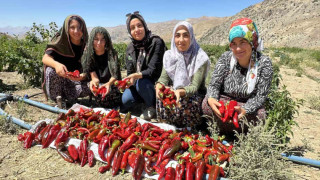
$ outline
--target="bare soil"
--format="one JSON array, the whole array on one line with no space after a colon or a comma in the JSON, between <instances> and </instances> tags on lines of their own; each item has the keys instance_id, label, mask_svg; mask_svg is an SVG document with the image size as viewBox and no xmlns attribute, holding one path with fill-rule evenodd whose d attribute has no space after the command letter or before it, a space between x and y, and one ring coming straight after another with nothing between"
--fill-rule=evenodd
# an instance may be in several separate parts
<instances>
[{"instance_id":1,"label":"bare soil","mask_svg":"<svg viewBox=\"0 0 320 180\"><path fill-rule=\"evenodd\" d=\"M4 133L0 131L0 179L92 179L132 179L131 173L127 173L113 177L110 172L103 174L98 173L98 168L104 164L97 162L95 166L91 168L88 166L81 167L77 164L72 164L65 161L59 156L55 149L48 148L44 149L38 146L25 150L17 139L17 135L12 135ZM305 99L304 104L299 110L299 115L296 115L295 120L299 125L293 128L293 135L290 141L290 145L301 152L303 157L320 160L320 137L318 136L320 124L320 112L310 108L310 101L312 97L320 95L320 84L317 82L303 75L300 77L296 76L296 71L288 68L281 68L281 74L283 79L282 83L286 86L294 99ZM22 119L28 123L33 124L40 120L48 118L54 119L58 115L26 104L22 106L15 102L7 102L2 108L8 113L13 116ZM22 88L24 81L21 76L14 72L0 72L0 78L7 87L12 90L12 94L22 96L26 94L33 95L42 92L42 89L32 88L21 90L16 90ZM294 173L295 179L320 179L320 170L306 165L301 165L294 163L290 163L290 168ZM40 94L30 98L30 99L54 106L54 102L49 101L45 101L44 96ZM319 73L308 71L308 75L312 75L320 79ZM18 129L19 133L25 132L25 129Z\"/></svg>"}]
</instances>

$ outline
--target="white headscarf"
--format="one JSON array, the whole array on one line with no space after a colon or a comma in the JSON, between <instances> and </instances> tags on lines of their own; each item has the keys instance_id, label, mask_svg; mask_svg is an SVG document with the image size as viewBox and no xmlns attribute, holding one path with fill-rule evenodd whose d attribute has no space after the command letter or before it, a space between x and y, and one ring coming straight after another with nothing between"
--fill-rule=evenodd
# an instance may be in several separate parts
<instances>
[{"instance_id":1,"label":"white headscarf","mask_svg":"<svg viewBox=\"0 0 320 180\"><path fill-rule=\"evenodd\" d=\"M177 23L173 30L173 34L171 42L171 49L165 52L164 56L163 61L164 68L169 76L173 82L173 88L175 89L187 86L191 84L191 80L193 76L197 71L200 67L206 63L208 63L207 69L205 75L206 75L210 67L210 63L209 58L206 53L202 50L196 40L193 32L193 28L191 24L185 21ZM188 50L184 52L180 52L176 47L174 39L176 31L179 26L184 26L188 29L190 36L190 45Z\"/></svg>"}]
</instances>

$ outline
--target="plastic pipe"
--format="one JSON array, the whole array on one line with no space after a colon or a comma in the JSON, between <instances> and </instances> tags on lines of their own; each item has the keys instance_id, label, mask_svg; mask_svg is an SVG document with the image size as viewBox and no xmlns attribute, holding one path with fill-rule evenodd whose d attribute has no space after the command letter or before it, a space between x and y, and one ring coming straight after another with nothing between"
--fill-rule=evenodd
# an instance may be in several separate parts
<instances>
[{"instance_id":1,"label":"plastic pipe","mask_svg":"<svg viewBox=\"0 0 320 180\"><path fill-rule=\"evenodd\" d=\"M4 111L0 108L0 115L6 116L6 119L13 122L14 123L24 128L29 130L30 128L31 130L31 125L17 118L13 117L9 115ZM6 101L7 100L13 97L10 95L8 95L1 93L0 96L4 96L2 97L0 97L0 102Z\"/></svg>"},{"instance_id":2,"label":"plastic pipe","mask_svg":"<svg viewBox=\"0 0 320 180\"><path fill-rule=\"evenodd\" d=\"M53 107L46 104L45 104L35 101L25 98L23 98L19 96L14 96L14 98L13 99L17 101L22 101L29 104L40 108L43 109L47 110L54 113L67 113L68 111L64 109L61 109L57 107Z\"/></svg>"},{"instance_id":3,"label":"plastic pipe","mask_svg":"<svg viewBox=\"0 0 320 180\"><path fill-rule=\"evenodd\" d=\"M289 155L285 153L283 153L281 154L284 159L289 160L294 162L308 165L320 168L320 162L319 160L315 160L302 157L299 156Z\"/></svg>"}]
</instances>

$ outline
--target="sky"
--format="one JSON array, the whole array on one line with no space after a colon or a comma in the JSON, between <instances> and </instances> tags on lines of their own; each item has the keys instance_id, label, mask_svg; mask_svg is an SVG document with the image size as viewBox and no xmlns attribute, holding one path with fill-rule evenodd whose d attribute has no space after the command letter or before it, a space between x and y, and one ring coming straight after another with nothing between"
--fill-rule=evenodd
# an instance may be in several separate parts
<instances>
[{"instance_id":1,"label":"sky","mask_svg":"<svg viewBox=\"0 0 320 180\"><path fill-rule=\"evenodd\" d=\"M263 1L264 0L157 0L159 1L150 0L69 0L0 0L0 27L13 26L32 26L33 23L47 25L51 22L55 22L58 26L62 25L65 18L71 14L78 14L84 19L88 27L100 26L111 27L125 24L127 13L132 13L135 11L139 11L140 13L148 23L154 23L172 20L184 20L188 18L197 18L203 16L219 17L232 16L239 12L243 9L250 6Z\"/></svg>"}]
</instances>

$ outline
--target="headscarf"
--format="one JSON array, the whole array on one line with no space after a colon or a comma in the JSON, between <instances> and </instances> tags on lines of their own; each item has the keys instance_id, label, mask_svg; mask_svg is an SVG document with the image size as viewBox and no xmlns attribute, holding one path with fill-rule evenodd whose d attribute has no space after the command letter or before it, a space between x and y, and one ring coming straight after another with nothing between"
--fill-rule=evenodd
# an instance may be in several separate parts
<instances>
[{"instance_id":1,"label":"headscarf","mask_svg":"<svg viewBox=\"0 0 320 180\"><path fill-rule=\"evenodd\" d=\"M94 39L97 33L101 33L104 37L106 41L105 48L106 53L107 51L108 57L108 61L116 61L117 52L116 51L113 47L113 45L111 39L111 38L108 32L105 28L99 26L94 28L93 28L90 34L88 42L83 54L81 62L85 73L89 74L91 72L89 72L91 65L95 64L95 60L94 53L95 55L94 47L93 42L94 44Z\"/></svg>"},{"instance_id":2,"label":"headscarf","mask_svg":"<svg viewBox=\"0 0 320 180\"><path fill-rule=\"evenodd\" d=\"M133 44L136 48L142 48L146 45L147 45L150 40L150 39L152 35L151 31L148 28L146 23L144 19L139 13L138 11L137 11L132 14L131 13L127 15L126 26L127 24L127 30L130 38ZM131 34L130 25L131 20L133 19L135 18L139 19L142 23L144 27L145 31L145 37L141 40L139 41L134 39Z\"/></svg>"},{"instance_id":3,"label":"headscarf","mask_svg":"<svg viewBox=\"0 0 320 180\"><path fill-rule=\"evenodd\" d=\"M229 33L229 42L231 43L234 38L238 37L246 39L251 45L252 47L252 53L249 64L248 71L246 76L246 80L248 85L247 93L249 94L254 90L257 79L259 65L258 56L258 52L261 52L263 49L263 42L259 36L259 34L257 28L255 24L251 19L247 18L241 18L232 22ZM231 73L233 69L237 62L236 57L233 55L230 62L230 71Z\"/></svg>"},{"instance_id":4,"label":"headscarf","mask_svg":"<svg viewBox=\"0 0 320 180\"><path fill-rule=\"evenodd\" d=\"M192 25L186 21L182 21L177 23L173 30L173 34L171 42L171 49L165 52L163 62L164 68L169 76L173 82L173 88L175 89L187 86L191 84L192 77L197 71L200 67L206 63L208 64L205 76L210 68L210 63L209 58L205 52L201 49L195 38ZM176 47L174 39L176 31L179 26L184 26L188 29L190 36L190 45L187 51L181 53Z\"/></svg>"},{"instance_id":5,"label":"headscarf","mask_svg":"<svg viewBox=\"0 0 320 180\"><path fill-rule=\"evenodd\" d=\"M52 50L63 56L68 57L75 57L75 55L72 49L71 42L68 31L69 27L70 20L72 17L76 17L79 22L79 20L82 21L78 23L82 24L82 27L83 36L82 39L82 47L84 48L88 39L88 34L85 22L80 16L76 15L69 15L65 20L63 25L60 29L52 39L50 43L48 43L46 50Z\"/></svg>"}]
</instances>

